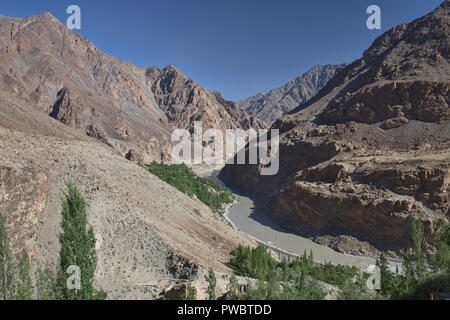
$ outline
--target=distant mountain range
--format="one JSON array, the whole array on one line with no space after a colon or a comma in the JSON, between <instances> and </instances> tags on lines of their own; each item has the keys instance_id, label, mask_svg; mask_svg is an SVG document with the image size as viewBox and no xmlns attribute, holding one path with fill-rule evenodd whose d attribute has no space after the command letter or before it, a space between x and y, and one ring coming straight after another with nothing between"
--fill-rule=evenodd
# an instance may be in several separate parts
<instances>
[{"instance_id":1,"label":"distant mountain range","mask_svg":"<svg viewBox=\"0 0 450 320\"><path fill-rule=\"evenodd\" d=\"M276 120L293 109L306 102L317 94L327 83L333 76L337 68L344 66L342 65L317 65L295 79L290 81L284 85L270 91L264 94L261 93L257 95L237 102L238 106L242 109L248 112L251 116L255 116L270 125Z\"/></svg>"}]
</instances>

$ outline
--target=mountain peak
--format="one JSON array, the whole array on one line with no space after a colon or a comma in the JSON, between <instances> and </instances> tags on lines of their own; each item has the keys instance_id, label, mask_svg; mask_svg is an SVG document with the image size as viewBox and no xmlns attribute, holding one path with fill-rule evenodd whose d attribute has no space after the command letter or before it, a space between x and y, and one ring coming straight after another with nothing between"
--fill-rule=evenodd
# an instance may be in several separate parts
<instances>
[{"instance_id":1,"label":"mountain peak","mask_svg":"<svg viewBox=\"0 0 450 320\"><path fill-rule=\"evenodd\" d=\"M168 64L162 69L168 70L179 71L181 71L177 68L172 64Z\"/></svg>"},{"instance_id":2,"label":"mountain peak","mask_svg":"<svg viewBox=\"0 0 450 320\"><path fill-rule=\"evenodd\" d=\"M56 21L61 22L50 12L45 12L38 16L41 18L46 19L53 21Z\"/></svg>"},{"instance_id":3,"label":"mountain peak","mask_svg":"<svg viewBox=\"0 0 450 320\"><path fill-rule=\"evenodd\" d=\"M181 70L176 67L172 64L167 64L162 70L163 72L171 75L174 76L180 77L187 78Z\"/></svg>"}]
</instances>

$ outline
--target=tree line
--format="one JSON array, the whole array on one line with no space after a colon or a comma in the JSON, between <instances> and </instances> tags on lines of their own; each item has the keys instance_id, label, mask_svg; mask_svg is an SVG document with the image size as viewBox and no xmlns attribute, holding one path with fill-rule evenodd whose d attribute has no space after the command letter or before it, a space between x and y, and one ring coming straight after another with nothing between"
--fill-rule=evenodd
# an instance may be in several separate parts
<instances>
[{"instance_id":1,"label":"tree line","mask_svg":"<svg viewBox=\"0 0 450 320\"><path fill-rule=\"evenodd\" d=\"M442 293L450 293L450 225L447 221L442 220L437 223L431 236L431 242L435 248L434 252L428 252L425 248L424 225L420 220L413 220L411 226L411 237L412 249L406 251L403 258L402 273L398 270L392 271L389 267L386 257L382 254L377 263L380 269L381 275L381 286L380 293L385 297L391 299L433 299L435 295Z\"/></svg>"},{"instance_id":2,"label":"tree line","mask_svg":"<svg viewBox=\"0 0 450 320\"><path fill-rule=\"evenodd\" d=\"M281 259L276 260L262 245L255 248L245 247L241 245L231 252L229 263L237 275L248 278L244 293L238 290L237 279L235 275L230 278L226 298L234 300L297 299L303 300L310 299L322 299L325 295L320 286L319 281L335 285L339 290L338 299L346 300L371 299L383 300L390 299L431 299L442 293L450 293L450 225L446 220L442 220L437 223L431 236L434 251L425 250L424 226L420 220L411 219L411 248L405 251L401 270L392 271L384 254L377 259L377 265L380 269L380 289L372 290L368 288L367 284L370 274L361 271L355 267L327 264L315 264L312 251L308 256L305 250L303 256L291 262ZM211 289L211 270L207 280Z\"/></svg>"}]
</instances>

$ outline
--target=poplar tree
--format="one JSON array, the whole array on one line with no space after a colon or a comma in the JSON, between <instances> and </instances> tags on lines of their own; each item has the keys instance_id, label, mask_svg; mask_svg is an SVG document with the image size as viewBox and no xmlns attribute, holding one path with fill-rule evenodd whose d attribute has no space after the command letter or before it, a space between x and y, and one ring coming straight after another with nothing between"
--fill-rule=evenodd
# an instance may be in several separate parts
<instances>
[{"instance_id":1,"label":"poplar tree","mask_svg":"<svg viewBox=\"0 0 450 320\"><path fill-rule=\"evenodd\" d=\"M62 198L62 220L61 225L63 231L59 239L61 246L60 255L58 265L56 285L58 298L65 300L93 300L106 298L106 293L102 291L97 291L94 287L94 274L97 264L97 260L95 246L96 241L92 227L88 227L84 197L71 181L66 184L67 190ZM80 289L68 287L68 280L72 275L67 273L69 266L79 267L81 284Z\"/></svg>"},{"instance_id":2,"label":"poplar tree","mask_svg":"<svg viewBox=\"0 0 450 320\"><path fill-rule=\"evenodd\" d=\"M230 277L229 284L229 299L232 300L238 300L238 294L239 286L237 278L234 274Z\"/></svg>"},{"instance_id":3,"label":"poplar tree","mask_svg":"<svg viewBox=\"0 0 450 320\"><path fill-rule=\"evenodd\" d=\"M191 282L188 282L186 288L186 300L196 300L197 298L197 291L195 287L193 287Z\"/></svg>"},{"instance_id":4,"label":"poplar tree","mask_svg":"<svg viewBox=\"0 0 450 320\"><path fill-rule=\"evenodd\" d=\"M310 266L313 266L314 264L314 258L312 248L310 251L310 254L308 258L308 262Z\"/></svg>"},{"instance_id":5,"label":"poplar tree","mask_svg":"<svg viewBox=\"0 0 450 320\"><path fill-rule=\"evenodd\" d=\"M17 269L18 273L17 275L18 277L16 286L17 286L15 297L15 299L20 300L32 300L33 296L34 290L30 274L30 266L29 257L26 251L27 250L23 250L21 256L19 260Z\"/></svg>"},{"instance_id":6,"label":"poplar tree","mask_svg":"<svg viewBox=\"0 0 450 320\"><path fill-rule=\"evenodd\" d=\"M450 275L450 224L445 221L438 222L436 227L436 231L433 238L433 242L437 249L436 253L432 255L430 261L433 268L435 272Z\"/></svg>"},{"instance_id":7,"label":"poplar tree","mask_svg":"<svg viewBox=\"0 0 450 320\"><path fill-rule=\"evenodd\" d=\"M12 256L8 238L8 235L6 231L4 218L0 214L0 298L4 300L8 300L13 296L14 292L14 272L12 262Z\"/></svg>"},{"instance_id":8,"label":"poplar tree","mask_svg":"<svg viewBox=\"0 0 450 320\"><path fill-rule=\"evenodd\" d=\"M207 278L208 284L208 291L209 300L216 300L216 277L214 272L212 268L209 269L209 274Z\"/></svg>"},{"instance_id":9,"label":"poplar tree","mask_svg":"<svg viewBox=\"0 0 450 320\"><path fill-rule=\"evenodd\" d=\"M423 280L425 275L426 270L425 263L425 256L422 248L422 244L424 239L424 228L423 224L420 220L414 219L412 222L412 229L411 233L413 244L415 256L415 272L417 279L419 282Z\"/></svg>"},{"instance_id":10,"label":"poplar tree","mask_svg":"<svg viewBox=\"0 0 450 320\"><path fill-rule=\"evenodd\" d=\"M52 300L56 299L55 293L56 279L52 272L51 272L49 268L42 269L38 268L36 272L36 296L37 300Z\"/></svg>"}]
</instances>

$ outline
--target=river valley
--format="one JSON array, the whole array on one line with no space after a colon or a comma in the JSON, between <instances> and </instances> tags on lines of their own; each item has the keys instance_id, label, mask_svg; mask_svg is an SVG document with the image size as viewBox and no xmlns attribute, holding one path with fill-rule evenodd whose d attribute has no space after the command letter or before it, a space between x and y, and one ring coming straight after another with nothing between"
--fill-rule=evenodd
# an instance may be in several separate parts
<instances>
[{"instance_id":1,"label":"river valley","mask_svg":"<svg viewBox=\"0 0 450 320\"><path fill-rule=\"evenodd\" d=\"M342 265L355 266L363 270L376 263L376 258L339 253L325 246L316 243L309 239L302 237L283 228L276 224L267 214L267 209L263 201L261 200L236 190L232 190L235 200L233 204L227 207L224 213L225 219L232 224L234 228L247 234L258 242L272 249L287 258L304 255L305 250L308 255L312 250L314 258L314 261L321 264L329 262L335 265L341 264ZM204 172L200 175L216 183L223 185L225 184L217 178L219 171L214 169L214 171ZM399 262L392 260L389 261L392 270L395 271L396 267L401 267Z\"/></svg>"}]
</instances>

